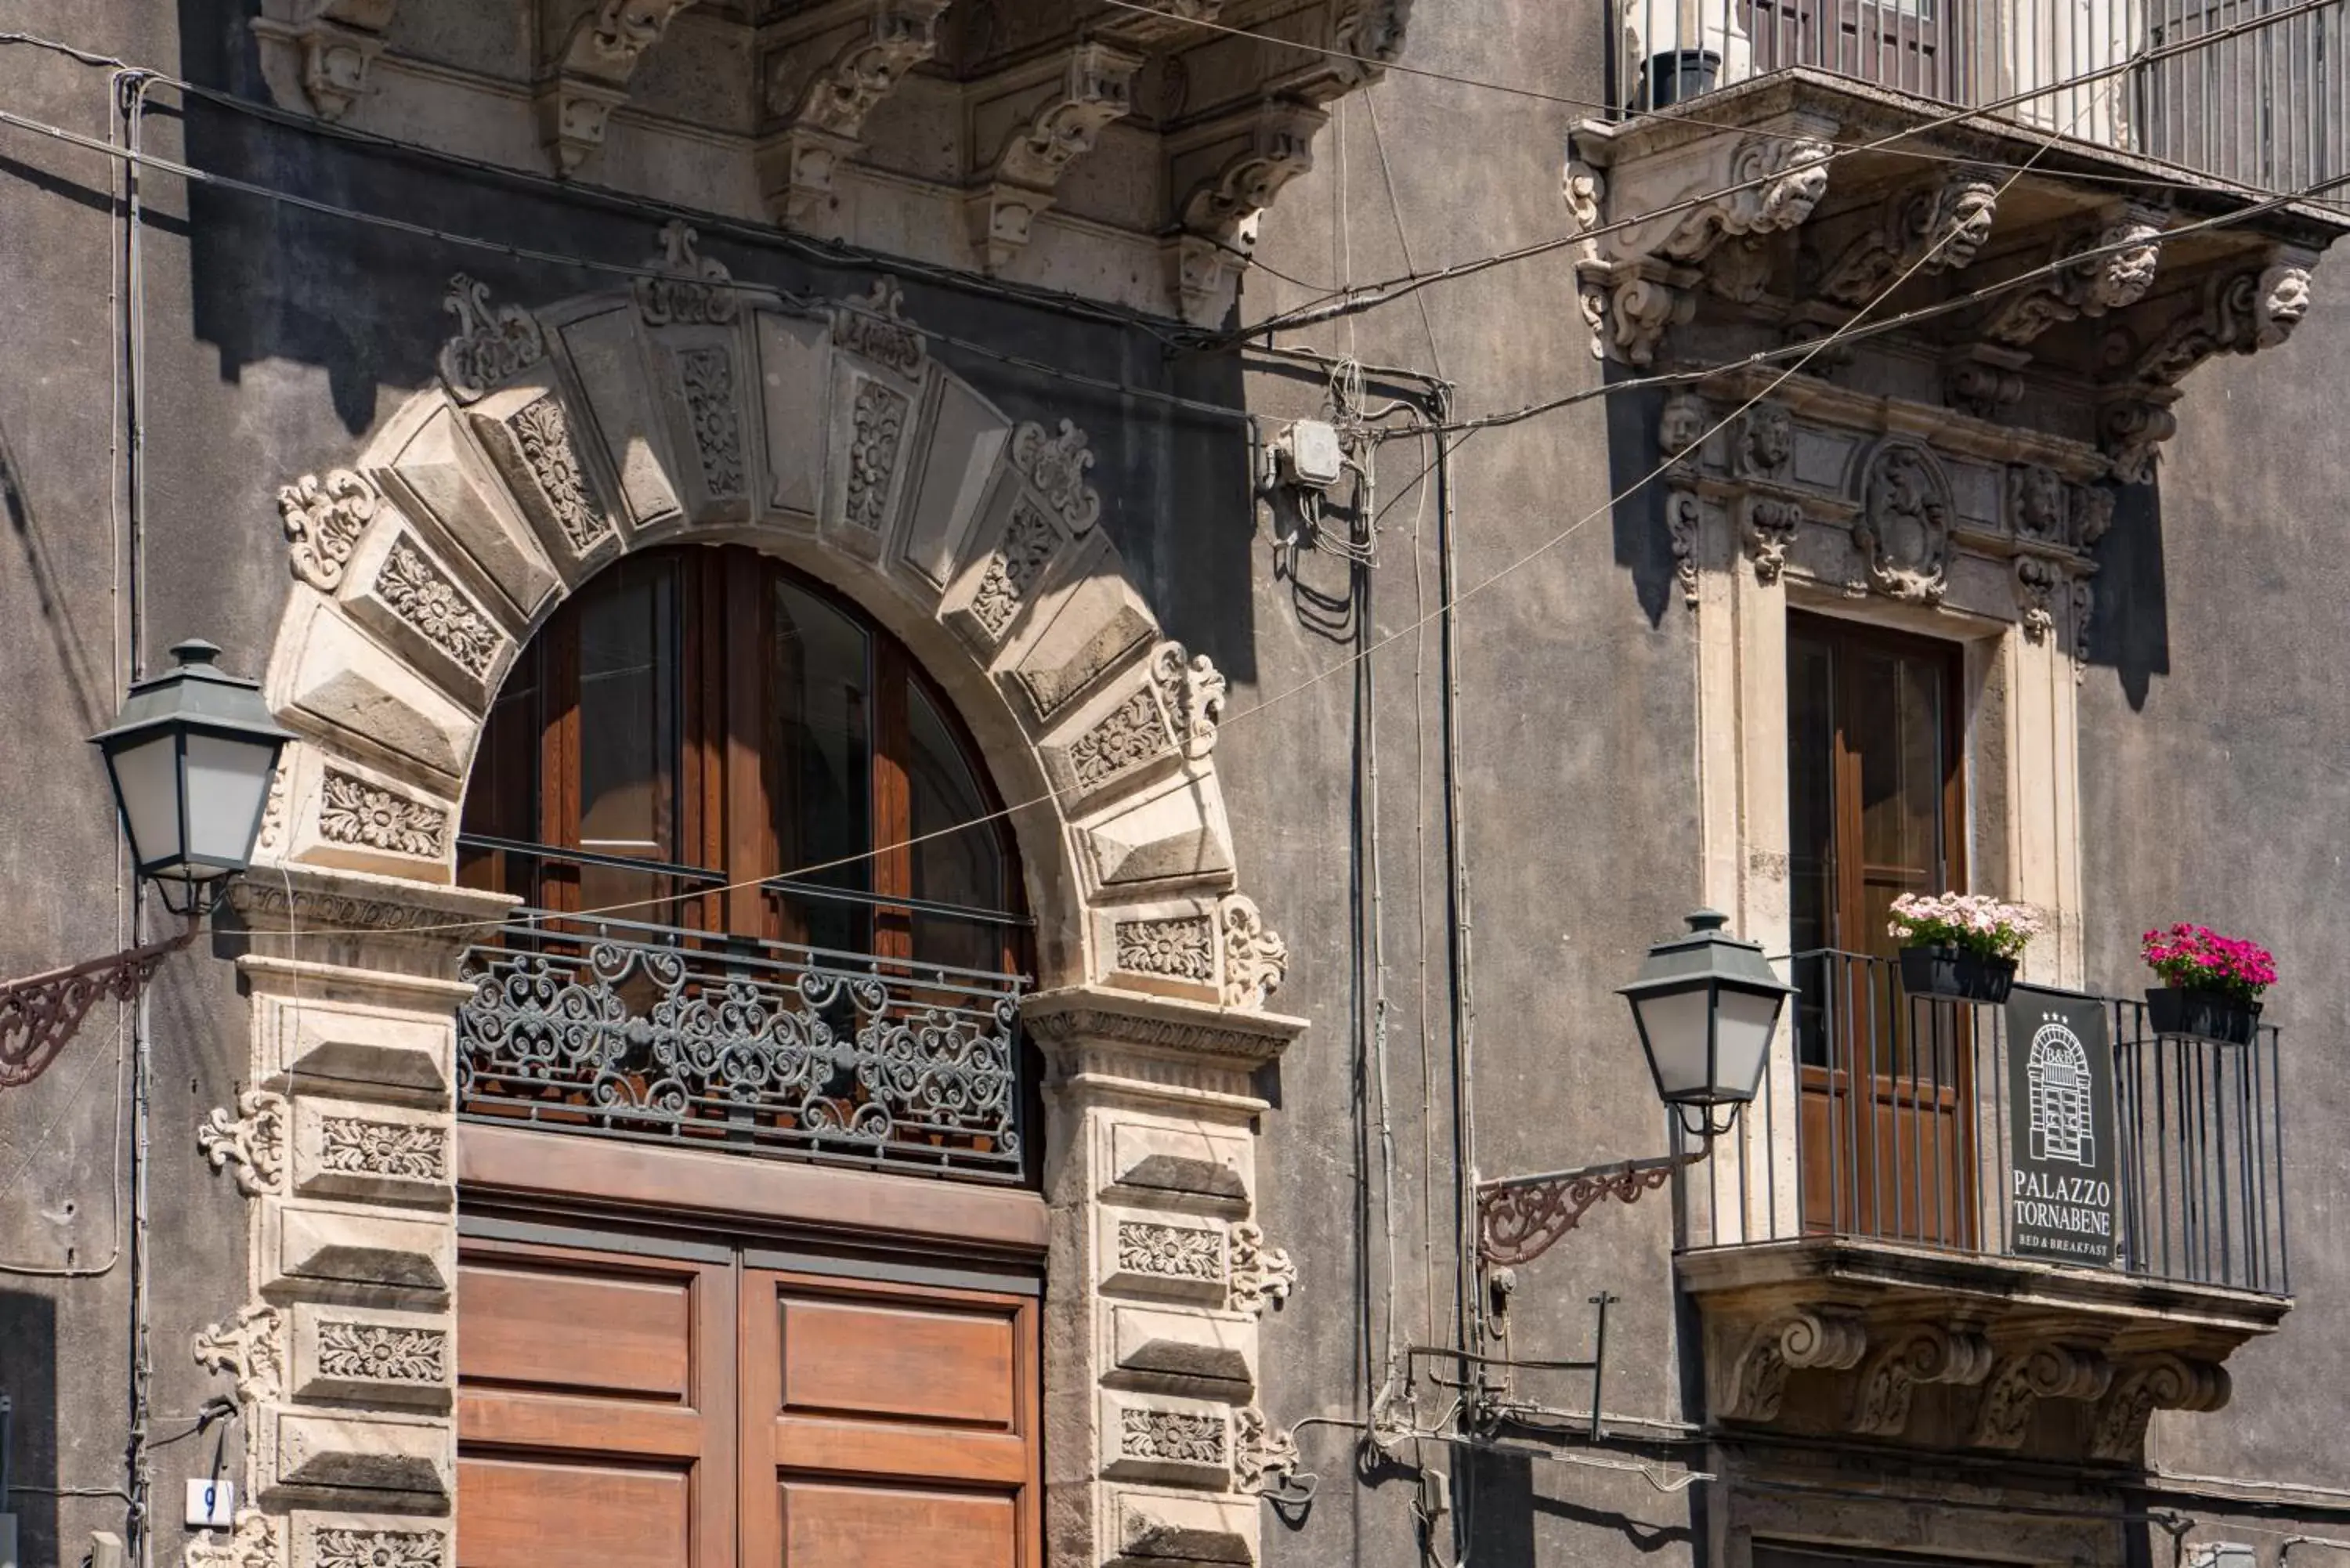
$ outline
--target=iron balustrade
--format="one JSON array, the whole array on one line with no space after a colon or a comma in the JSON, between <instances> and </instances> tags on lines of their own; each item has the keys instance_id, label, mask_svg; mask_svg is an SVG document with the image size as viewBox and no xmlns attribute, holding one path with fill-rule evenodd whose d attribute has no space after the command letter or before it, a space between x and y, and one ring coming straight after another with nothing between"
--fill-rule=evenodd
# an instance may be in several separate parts
<instances>
[{"instance_id":1,"label":"iron balustrade","mask_svg":"<svg viewBox=\"0 0 2350 1568\"><path fill-rule=\"evenodd\" d=\"M2350 171L2350 27L2338 5L2306 10L2299 0L1621 0L1614 102L1634 112L1685 101L1699 93L1790 67L1808 67L1963 109L2002 103L1994 112L2018 123L2159 159L2237 185L2274 192L2296 191ZM2315 199L2343 205L2345 195L2332 192Z\"/></svg>"},{"instance_id":2,"label":"iron balustrade","mask_svg":"<svg viewBox=\"0 0 2350 1568\"><path fill-rule=\"evenodd\" d=\"M1894 961L1833 950L1794 954L1793 1023L1774 1044L1756 1100L1690 1178L1688 1245L1695 1250L1814 1237L1872 1241L1965 1252L2018 1255L2011 1244L2011 1188L2019 1167L2011 1146L2010 1051L2004 1006L1904 994ZM2115 1269L2149 1280L2290 1295L2277 1029L2264 1025L2249 1046L2227 1045L2155 1033L2140 999L2095 998L2109 1018L2115 1072Z\"/></svg>"},{"instance_id":3,"label":"iron balustrade","mask_svg":"<svg viewBox=\"0 0 2350 1568\"><path fill-rule=\"evenodd\" d=\"M1024 1178L1028 1092L1018 1020L1024 977L899 959L848 953L619 919L521 910L494 940L468 949L462 971L474 989L457 1014L459 1108L465 1117L726 1151L777 1155L1008 1181Z\"/></svg>"}]
</instances>

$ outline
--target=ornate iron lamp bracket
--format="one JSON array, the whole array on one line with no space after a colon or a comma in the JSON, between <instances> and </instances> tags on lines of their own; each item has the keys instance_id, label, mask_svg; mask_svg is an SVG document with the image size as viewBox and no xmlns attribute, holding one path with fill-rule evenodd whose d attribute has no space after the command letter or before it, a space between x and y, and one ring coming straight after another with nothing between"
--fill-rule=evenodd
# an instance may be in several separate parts
<instances>
[{"instance_id":1,"label":"ornate iron lamp bracket","mask_svg":"<svg viewBox=\"0 0 2350 1568\"><path fill-rule=\"evenodd\" d=\"M20 1087L38 1078L74 1034L90 1008L104 998L127 1001L133 999L165 958L192 942L197 928L192 922L177 936L100 959L0 984L0 1089Z\"/></svg>"},{"instance_id":2,"label":"ornate iron lamp bracket","mask_svg":"<svg viewBox=\"0 0 2350 1568\"><path fill-rule=\"evenodd\" d=\"M1628 1203L1663 1186L1674 1171L1705 1158L1706 1148L1670 1156L1481 1182L1476 1187L1479 1259L1485 1265L1515 1265L1533 1262L1578 1224L1585 1212L1609 1196Z\"/></svg>"}]
</instances>

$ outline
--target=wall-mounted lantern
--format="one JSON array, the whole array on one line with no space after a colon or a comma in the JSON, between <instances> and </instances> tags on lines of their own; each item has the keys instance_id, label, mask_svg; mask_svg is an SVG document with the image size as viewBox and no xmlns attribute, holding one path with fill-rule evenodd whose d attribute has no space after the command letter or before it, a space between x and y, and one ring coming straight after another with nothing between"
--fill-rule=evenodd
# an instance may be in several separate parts
<instances>
[{"instance_id":1,"label":"wall-mounted lantern","mask_svg":"<svg viewBox=\"0 0 2350 1568\"><path fill-rule=\"evenodd\" d=\"M228 674L213 665L220 649L207 641L191 639L171 649L179 663L166 673L135 683L114 724L91 739L103 754L139 874L154 881L166 907L182 915L201 915L210 909L229 879L250 865L278 756L293 734L275 722L255 681Z\"/></svg>"},{"instance_id":2,"label":"wall-mounted lantern","mask_svg":"<svg viewBox=\"0 0 2350 1568\"><path fill-rule=\"evenodd\" d=\"M1479 1266L1513 1265L1532 1261L1575 1226L1586 1210L1607 1197L1628 1202L1664 1185L1674 1171L1704 1158L1711 1139L1731 1131L1739 1108L1753 1099L1786 1000L1796 989L1777 978L1759 946L1728 933L1725 915L1704 909L1688 916L1689 931L1651 946L1637 979L1618 992L1627 999L1659 1095L1700 1146L1694 1151L1543 1174L1481 1181L1476 1187Z\"/></svg>"},{"instance_id":3,"label":"wall-mounted lantern","mask_svg":"<svg viewBox=\"0 0 2350 1568\"><path fill-rule=\"evenodd\" d=\"M96 1002L133 999L165 957L192 941L200 918L214 907L229 880L250 866L278 757L292 733L275 723L255 682L214 668L217 647L192 639L172 649L179 663L162 674L134 684L114 724L91 740L102 753L138 874L154 881L167 909L192 918L179 935L110 956L0 984L0 1089L28 1084L46 1070Z\"/></svg>"},{"instance_id":4,"label":"wall-mounted lantern","mask_svg":"<svg viewBox=\"0 0 2350 1568\"><path fill-rule=\"evenodd\" d=\"M1728 934L1726 915L1701 909L1687 917L1689 933L1651 946L1637 980L1618 992L1628 1000L1659 1096L1693 1136L1718 1137L1729 1131L1739 1108L1754 1098L1783 1006L1795 989L1773 973L1759 945Z\"/></svg>"}]
</instances>

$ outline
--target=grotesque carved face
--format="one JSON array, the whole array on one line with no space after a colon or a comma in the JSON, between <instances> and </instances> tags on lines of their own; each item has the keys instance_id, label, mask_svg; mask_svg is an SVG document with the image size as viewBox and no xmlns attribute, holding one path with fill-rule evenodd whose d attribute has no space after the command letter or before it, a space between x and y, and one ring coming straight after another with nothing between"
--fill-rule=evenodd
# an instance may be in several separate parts
<instances>
[{"instance_id":1,"label":"grotesque carved face","mask_svg":"<svg viewBox=\"0 0 2350 1568\"><path fill-rule=\"evenodd\" d=\"M1970 265L1991 235L1996 212L1997 186L1987 179L1970 177L1956 181L1944 188L1941 208L1942 223L1937 225L1937 234L1949 236L1936 256L1936 265L1948 270L1960 270Z\"/></svg>"},{"instance_id":2,"label":"grotesque carved face","mask_svg":"<svg viewBox=\"0 0 2350 1568\"><path fill-rule=\"evenodd\" d=\"M2057 473L2044 467L2032 466L2022 469L2018 476L2016 519L2019 530L2031 537L2054 538L2063 523L2064 486Z\"/></svg>"},{"instance_id":3,"label":"grotesque carved face","mask_svg":"<svg viewBox=\"0 0 2350 1568\"><path fill-rule=\"evenodd\" d=\"M2262 275L2259 287L2260 341L2264 347L2282 342L2307 312L2310 303L2310 275L2306 269L2280 264L2268 268Z\"/></svg>"},{"instance_id":4,"label":"grotesque carved face","mask_svg":"<svg viewBox=\"0 0 2350 1568\"><path fill-rule=\"evenodd\" d=\"M1758 406L1747 415L1745 431L1747 461L1757 472L1776 473L1786 464L1792 454L1793 441L1792 421L1785 410L1767 404Z\"/></svg>"},{"instance_id":5,"label":"grotesque carved face","mask_svg":"<svg viewBox=\"0 0 2350 1568\"><path fill-rule=\"evenodd\" d=\"M2106 256L2094 286L2093 303L2105 309L2119 308L2141 298L2152 284L2159 260L2158 229L2150 224L2126 222L2110 226L2099 238L2102 246L2124 244L2127 246Z\"/></svg>"},{"instance_id":6,"label":"grotesque carved face","mask_svg":"<svg viewBox=\"0 0 2350 1568\"><path fill-rule=\"evenodd\" d=\"M1678 457L1696 444L1706 430L1707 415L1703 403L1692 395L1681 394L1667 399L1659 422L1659 444L1666 457Z\"/></svg>"}]
</instances>

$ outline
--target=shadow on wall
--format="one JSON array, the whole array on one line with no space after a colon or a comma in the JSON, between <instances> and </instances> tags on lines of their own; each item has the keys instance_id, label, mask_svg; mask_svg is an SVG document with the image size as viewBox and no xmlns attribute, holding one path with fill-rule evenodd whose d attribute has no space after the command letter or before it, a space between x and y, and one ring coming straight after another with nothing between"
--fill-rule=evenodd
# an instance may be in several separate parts
<instances>
[{"instance_id":1,"label":"shadow on wall","mask_svg":"<svg viewBox=\"0 0 2350 1568\"><path fill-rule=\"evenodd\" d=\"M1665 514L1667 493L1661 484L1645 483L1614 502L1611 510L1615 562L1628 570L1636 599L1653 629L1659 625L1675 597L1675 576ZM1611 493L1617 493L1658 467L1659 460L1656 434L1663 405L1663 391L1651 389L1606 399L1608 471ZM1610 382L1622 379L1624 369L1611 362L1603 369Z\"/></svg>"},{"instance_id":2,"label":"shadow on wall","mask_svg":"<svg viewBox=\"0 0 2350 1568\"><path fill-rule=\"evenodd\" d=\"M2143 711L2153 677L2170 673L2162 515L2158 483L2119 488L2114 524L2095 553L2100 570L2095 581L2095 607L2090 628L2089 663L2115 670L2132 711Z\"/></svg>"},{"instance_id":3,"label":"shadow on wall","mask_svg":"<svg viewBox=\"0 0 2350 1568\"><path fill-rule=\"evenodd\" d=\"M47 1297L17 1292L0 1292L0 1395L8 1401L8 1413L0 1418L0 1454L6 1461L0 1469L11 1491L1 1508L16 1515L20 1562L27 1563L60 1562L57 1530L57 1386L55 1303Z\"/></svg>"},{"instance_id":4,"label":"shadow on wall","mask_svg":"<svg viewBox=\"0 0 2350 1568\"><path fill-rule=\"evenodd\" d=\"M1455 1504L1463 1511L1464 1559L1471 1562L1530 1563L1552 1559L1537 1553L1537 1535L1550 1539L1560 1561L1581 1557L1575 1542L1596 1542L1596 1532L1617 1538L1641 1557L1659 1553L1677 1563L1696 1545L1697 1532L1687 1524L1663 1524L1572 1501L1575 1470L1562 1465L1544 1465L1538 1488L1534 1456L1464 1449L1458 1450L1461 1474ZM1567 1532L1537 1524L1544 1519L1563 1521Z\"/></svg>"}]
</instances>

